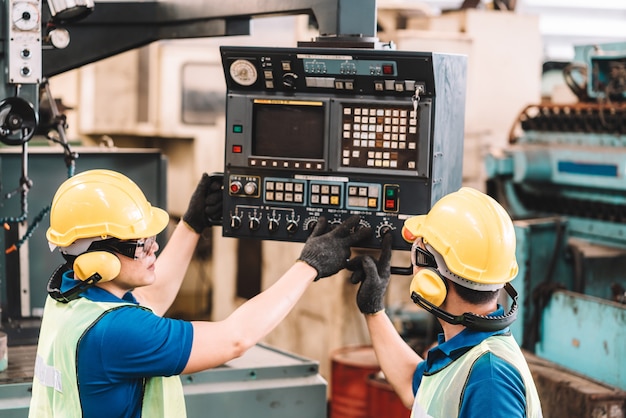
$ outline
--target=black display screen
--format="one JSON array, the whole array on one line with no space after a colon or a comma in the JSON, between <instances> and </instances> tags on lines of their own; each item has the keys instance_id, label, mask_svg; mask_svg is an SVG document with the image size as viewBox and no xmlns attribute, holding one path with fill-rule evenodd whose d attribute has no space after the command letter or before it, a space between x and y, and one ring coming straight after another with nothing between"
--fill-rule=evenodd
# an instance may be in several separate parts
<instances>
[{"instance_id":1,"label":"black display screen","mask_svg":"<svg viewBox=\"0 0 626 418\"><path fill-rule=\"evenodd\" d=\"M325 129L325 114L323 102L294 102L255 101L253 111L253 124L252 151L253 155L261 157L269 157L303 159L324 159Z\"/></svg>"}]
</instances>

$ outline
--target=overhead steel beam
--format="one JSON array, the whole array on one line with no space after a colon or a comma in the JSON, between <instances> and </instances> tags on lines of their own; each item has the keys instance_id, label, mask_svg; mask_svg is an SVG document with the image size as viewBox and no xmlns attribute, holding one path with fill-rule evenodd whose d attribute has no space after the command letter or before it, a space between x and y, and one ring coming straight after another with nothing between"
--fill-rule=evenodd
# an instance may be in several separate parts
<instances>
[{"instance_id":1,"label":"overhead steel beam","mask_svg":"<svg viewBox=\"0 0 626 418\"><path fill-rule=\"evenodd\" d=\"M96 2L93 13L83 20L63 25L71 34L71 42L66 49L47 48L43 50L43 75L48 77L163 39L174 39L242 35L250 35L250 18L263 16L308 14L315 16L321 36L345 36L376 37L376 0L275 0L235 2L220 0L165 0L161 1L140 1ZM50 16L47 7L43 7L44 21Z\"/></svg>"}]
</instances>

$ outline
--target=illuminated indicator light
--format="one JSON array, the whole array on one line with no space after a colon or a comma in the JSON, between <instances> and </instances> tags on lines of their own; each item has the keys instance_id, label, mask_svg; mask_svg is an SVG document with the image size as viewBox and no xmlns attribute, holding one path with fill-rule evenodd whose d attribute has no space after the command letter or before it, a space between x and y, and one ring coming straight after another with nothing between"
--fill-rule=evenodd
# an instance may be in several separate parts
<instances>
[{"instance_id":1,"label":"illuminated indicator light","mask_svg":"<svg viewBox=\"0 0 626 418\"><path fill-rule=\"evenodd\" d=\"M242 146L240 145L233 145L232 148L232 152L235 153L242 153Z\"/></svg>"},{"instance_id":2,"label":"illuminated indicator light","mask_svg":"<svg viewBox=\"0 0 626 418\"><path fill-rule=\"evenodd\" d=\"M241 188L240 184L235 182L230 185L230 189L232 193L238 193L241 189Z\"/></svg>"},{"instance_id":3,"label":"illuminated indicator light","mask_svg":"<svg viewBox=\"0 0 626 418\"><path fill-rule=\"evenodd\" d=\"M394 209L395 207L395 201L393 200L387 199L385 202L385 208L388 209Z\"/></svg>"},{"instance_id":4,"label":"illuminated indicator light","mask_svg":"<svg viewBox=\"0 0 626 418\"><path fill-rule=\"evenodd\" d=\"M388 188L386 191L387 198L388 197L395 197L395 189Z\"/></svg>"},{"instance_id":5,"label":"illuminated indicator light","mask_svg":"<svg viewBox=\"0 0 626 418\"><path fill-rule=\"evenodd\" d=\"M382 66L382 70L383 74L387 75L391 75L394 74L393 64L385 64L383 65Z\"/></svg>"},{"instance_id":6,"label":"illuminated indicator light","mask_svg":"<svg viewBox=\"0 0 626 418\"><path fill-rule=\"evenodd\" d=\"M233 126L233 133L242 133L243 131L243 126L238 124L234 125Z\"/></svg>"}]
</instances>

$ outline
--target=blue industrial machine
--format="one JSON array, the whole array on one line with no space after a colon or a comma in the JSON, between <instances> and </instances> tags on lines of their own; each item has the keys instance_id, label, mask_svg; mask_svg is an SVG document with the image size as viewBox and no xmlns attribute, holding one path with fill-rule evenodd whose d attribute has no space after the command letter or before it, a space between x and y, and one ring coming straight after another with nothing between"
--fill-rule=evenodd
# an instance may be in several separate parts
<instances>
[{"instance_id":1,"label":"blue industrial machine","mask_svg":"<svg viewBox=\"0 0 626 418\"><path fill-rule=\"evenodd\" d=\"M520 308L520 314L512 329L521 345L538 356L583 376L621 390L626 390L626 195L626 43L576 47L576 60L564 69L565 80L580 100L572 104L543 103L529 106L523 111L511 132L510 145L500 153L493 153L487 157L488 192L503 204L515 219L518 241ZM623 392L613 406L621 414L600 416L625 416Z\"/></svg>"}]
</instances>

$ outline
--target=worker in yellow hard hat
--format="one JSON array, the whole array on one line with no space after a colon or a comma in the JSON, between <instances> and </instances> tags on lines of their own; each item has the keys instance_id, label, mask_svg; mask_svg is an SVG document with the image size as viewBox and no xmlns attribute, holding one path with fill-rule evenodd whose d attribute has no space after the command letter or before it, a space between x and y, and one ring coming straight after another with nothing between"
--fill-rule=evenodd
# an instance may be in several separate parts
<instances>
[{"instance_id":1,"label":"worker in yellow hard hat","mask_svg":"<svg viewBox=\"0 0 626 418\"><path fill-rule=\"evenodd\" d=\"M508 328L515 319L517 311L517 294L510 283L518 273L515 251L516 241L514 226L507 212L492 198L475 189L464 187L441 198L427 214L411 217L404 222L403 237L412 244L411 258L415 275L410 286L410 297L417 305L436 316L443 330L437 345L431 348L424 359L401 338L385 312L384 297L390 276L391 241L384 237L382 250L378 261L367 255L356 257L350 261L348 268L354 271L352 281L360 284L356 303L364 315L375 352L383 373L402 401L412 412L411 417L458 418L475 417L542 417L541 406L535 385L524 356ZM508 314L497 302L502 288L514 299Z\"/></svg>"},{"instance_id":2,"label":"worker in yellow hard hat","mask_svg":"<svg viewBox=\"0 0 626 418\"><path fill-rule=\"evenodd\" d=\"M78 174L61 184L53 199L47 238L53 251L57 247L66 261L50 278L38 344L29 417L54 417L185 417L185 404L179 374L196 372L218 366L241 355L268 334L288 313L312 281L335 274L347 265L351 246L372 233L367 227L354 232L359 217L352 217L331 231L327 231L327 222L321 218L293 266L271 287L245 303L224 320L215 322L201 321L190 322L163 317L179 290L187 267L202 231L222 214L221 183L204 174L193 194L186 212L157 259L155 253L160 248L155 237L166 227L170 217L166 212L151 205L137 185L124 175L108 170L91 170Z\"/></svg>"}]
</instances>

